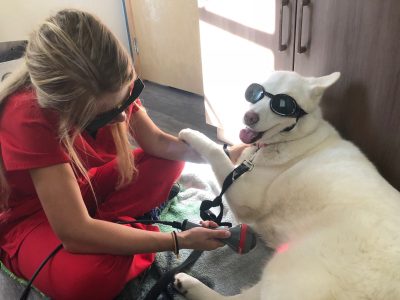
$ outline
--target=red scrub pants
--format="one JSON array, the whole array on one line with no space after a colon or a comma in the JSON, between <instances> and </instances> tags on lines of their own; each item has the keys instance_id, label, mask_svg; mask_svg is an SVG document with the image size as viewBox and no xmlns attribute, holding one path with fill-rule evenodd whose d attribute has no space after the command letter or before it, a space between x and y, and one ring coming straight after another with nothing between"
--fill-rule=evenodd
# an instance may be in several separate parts
<instances>
[{"instance_id":1,"label":"red scrub pants","mask_svg":"<svg viewBox=\"0 0 400 300\"><path fill-rule=\"evenodd\" d=\"M83 299L112 299L118 295L128 281L134 278L151 265L154 260L154 253L126 256L95 254L74 254L61 249L43 268L34 282L34 286L55 300L70 299L78 300ZM89 210L93 210L95 217L101 219L111 221L121 217L138 217L164 202L167 198L172 185L178 179L184 166L183 162L174 161L157 158L144 153L141 149L136 149L134 153L138 175L132 183L116 192L115 187L118 176L115 160L108 163L103 166L91 169L89 173L96 192L97 200L100 204L98 210L94 204L90 190L86 184L81 184L81 190ZM52 230L44 215L40 214L44 221L29 233L20 246L18 253L11 259L6 257L2 259L9 268L18 276L29 279L45 258L61 243ZM139 225L134 227L150 230L157 230L158 227Z\"/></svg>"}]
</instances>

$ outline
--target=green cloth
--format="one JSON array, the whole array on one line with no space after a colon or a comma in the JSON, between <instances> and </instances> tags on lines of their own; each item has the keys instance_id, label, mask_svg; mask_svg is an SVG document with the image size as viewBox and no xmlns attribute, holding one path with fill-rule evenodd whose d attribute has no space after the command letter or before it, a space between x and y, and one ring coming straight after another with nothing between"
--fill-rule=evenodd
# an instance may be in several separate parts
<instances>
[{"instance_id":1,"label":"green cloth","mask_svg":"<svg viewBox=\"0 0 400 300\"><path fill-rule=\"evenodd\" d=\"M179 201L179 195L169 202L162 212L160 216L160 220L165 221L176 221L180 222L186 219L193 220L193 218L198 218L199 212L199 208L200 204L199 202L195 202L183 203ZM159 224L160 231L165 232L171 232L175 230L173 227L166 225Z\"/></svg>"}]
</instances>

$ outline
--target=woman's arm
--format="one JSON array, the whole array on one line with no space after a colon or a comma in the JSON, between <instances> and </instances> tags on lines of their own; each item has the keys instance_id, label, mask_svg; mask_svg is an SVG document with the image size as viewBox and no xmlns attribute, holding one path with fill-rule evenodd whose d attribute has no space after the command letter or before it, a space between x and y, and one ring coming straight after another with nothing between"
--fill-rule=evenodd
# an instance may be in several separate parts
<instances>
[{"instance_id":1,"label":"woman's arm","mask_svg":"<svg viewBox=\"0 0 400 300\"><path fill-rule=\"evenodd\" d=\"M146 152L155 156L173 160L182 160L201 163L205 162L204 160L194 149L184 142L176 137L166 133L157 127L147 114L144 108L141 108L133 114L130 124L132 133L136 141ZM244 149L250 146L246 144L237 144L229 147L228 150L231 160L234 164L238 163L238 160Z\"/></svg>"},{"instance_id":2,"label":"woman's arm","mask_svg":"<svg viewBox=\"0 0 400 300\"><path fill-rule=\"evenodd\" d=\"M82 253L103 253L121 255L130 255L136 253L159 252L173 249L173 241L170 233L151 232L96 219L90 218L80 192L79 187L70 164L61 164L53 166L31 170L30 173L39 198L52 228L68 251ZM181 248L212 250L223 245L217 238L225 238L229 236L229 232L225 230L212 230L204 228L195 228L190 230L178 233L178 239Z\"/></svg>"},{"instance_id":3,"label":"woman's arm","mask_svg":"<svg viewBox=\"0 0 400 300\"><path fill-rule=\"evenodd\" d=\"M166 133L156 126L144 109L140 109L131 117L130 125L133 136L140 147L146 152L152 155L163 158L173 160L182 160L194 162L204 162L200 155L192 148L187 144L180 140L176 137Z\"/></svg>"}]
</instances>

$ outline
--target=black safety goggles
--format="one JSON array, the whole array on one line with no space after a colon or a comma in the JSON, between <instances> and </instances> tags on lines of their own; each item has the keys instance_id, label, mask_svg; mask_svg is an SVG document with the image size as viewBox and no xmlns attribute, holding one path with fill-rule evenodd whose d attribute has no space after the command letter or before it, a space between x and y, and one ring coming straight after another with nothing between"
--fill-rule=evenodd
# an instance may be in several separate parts
<instances>
[{"instance_id":1,"label":"black safety goggles","mask_svg":"<svg viewBox=\"0 0 400 300\"><path fill-rule=\"evenodd\" d=\"M109 123L128 108L139 96L143 90L145 85L140 78L139 78L134 81L134 85L129 97L117 107L113 109L100 114L92 121L86 126L85 130L92 134L96 132L99 128L103 127Z\"/></svg>"},{"instance_id":2,"label":"black safety goggles","mask_svg":"<svg viewBox=\"0 0 400 300\"><path fill-rule=\"evenodd\" d=\"M270 107L273 112L281 116L288 117L292 117L299 118L307 113L302 109L292 97L286 94L278 94L274 95L265 91L264 87L261 84L253 83L247 88L245 93L245 97L248 102L255 103L262 99L265 95L270 98Z\"/></svg>"}]
</instances>

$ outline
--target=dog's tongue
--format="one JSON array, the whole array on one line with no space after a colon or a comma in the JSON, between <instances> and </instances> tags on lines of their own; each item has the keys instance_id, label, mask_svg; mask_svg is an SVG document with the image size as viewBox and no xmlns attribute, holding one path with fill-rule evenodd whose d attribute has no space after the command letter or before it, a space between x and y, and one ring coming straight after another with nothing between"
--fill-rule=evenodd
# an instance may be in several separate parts
<instances>
[{"instance_id":1,"label":"dog's tongue","mask_svg":"<svg viewBox=\"0 0 400 300\"><path fill-rule=\"evenodd\" d=\"M248 128L246 128L241 130L239 136L242 142L246 144L250 144L254 142L260 138L262 134L263 133L256 132Z\"/></svg>"}]
</instances>

